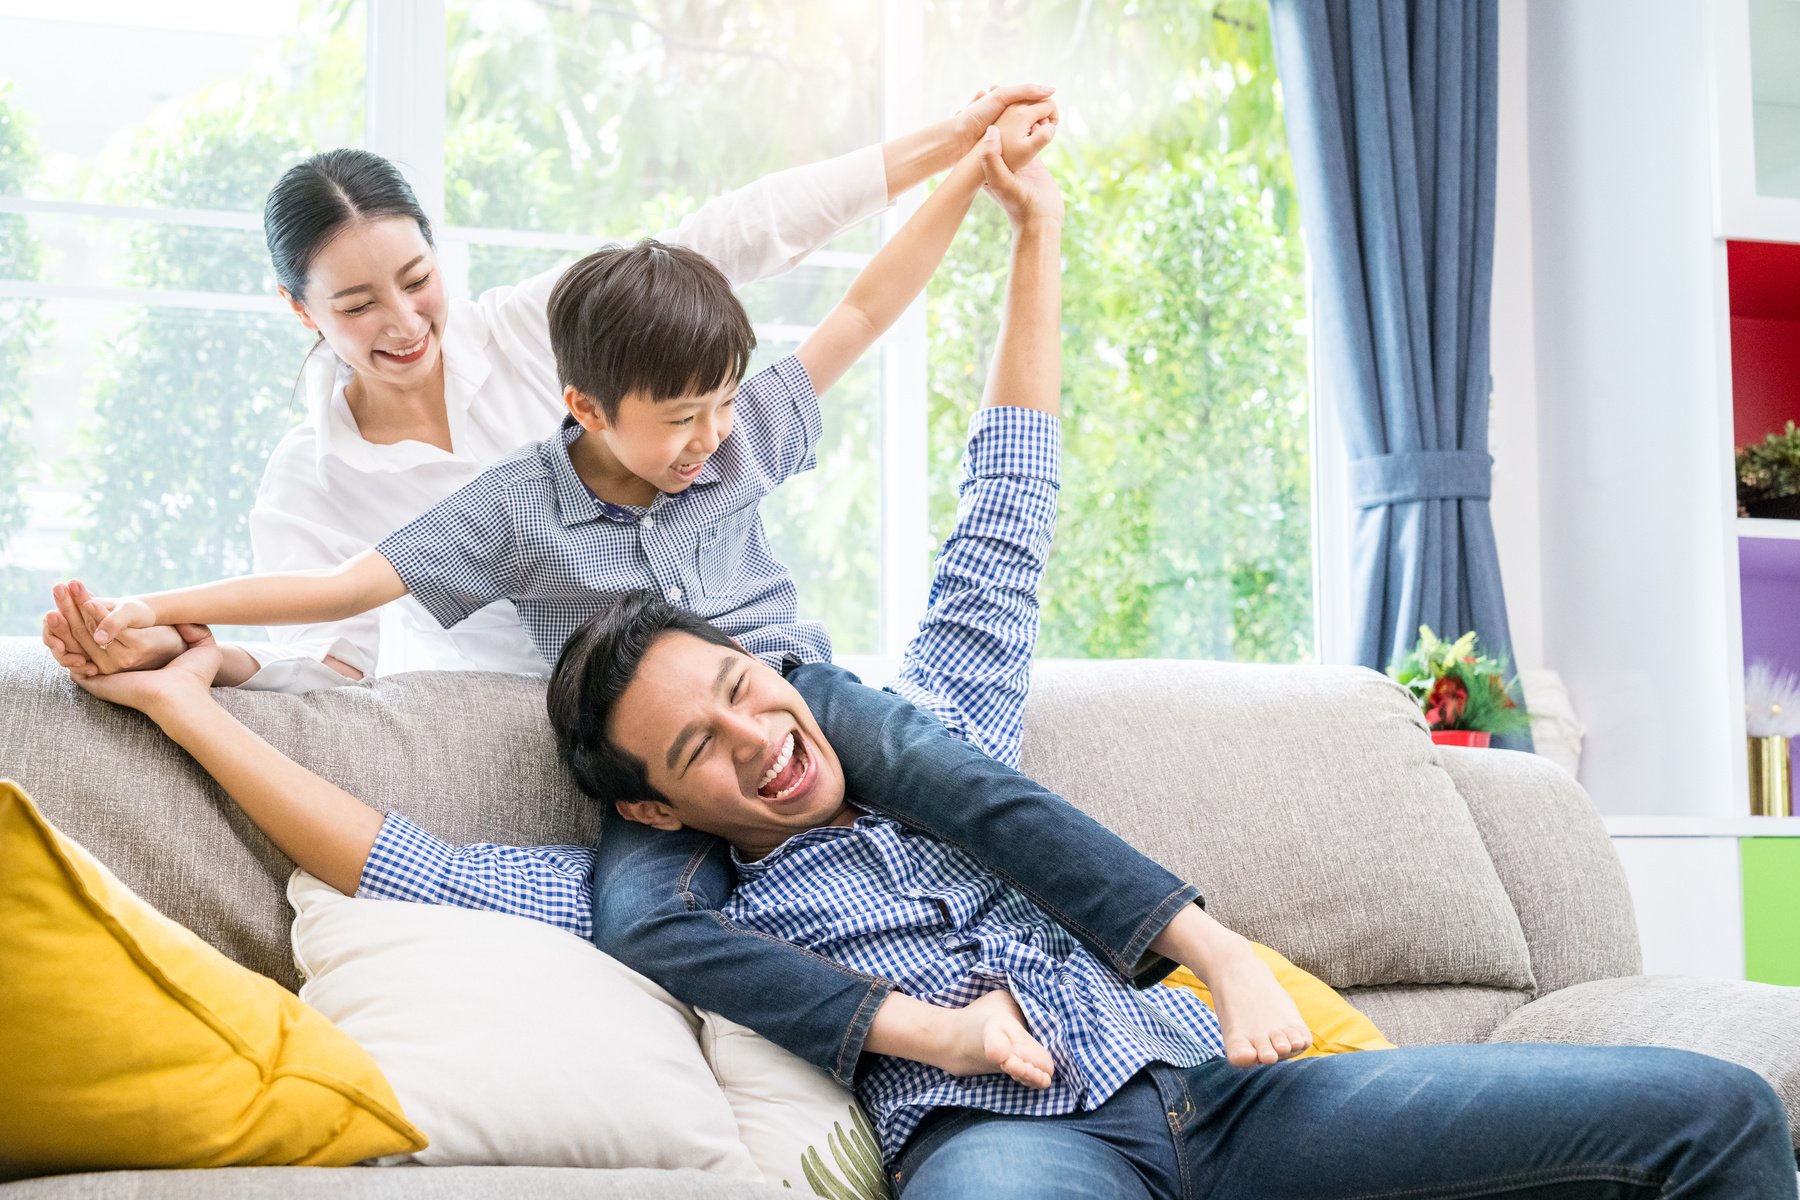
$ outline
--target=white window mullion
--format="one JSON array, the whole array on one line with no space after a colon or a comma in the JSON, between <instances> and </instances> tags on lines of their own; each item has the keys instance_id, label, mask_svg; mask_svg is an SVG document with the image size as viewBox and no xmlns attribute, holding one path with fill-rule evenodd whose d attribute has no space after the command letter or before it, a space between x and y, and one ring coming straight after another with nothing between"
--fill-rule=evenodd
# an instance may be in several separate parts
<instances>
[{"instance_id":1,"label":"white window mullion","mask_svg":"<svg viewBox=\"0 0 1800 1200\"><path fill-rule=\"evenodd\" d=\"M445 225L446 172L445 168L447 31L445 0L372 0L367 7L365 147L395 162L406 176L434 227ZM448 285L459 292L466 279L466 251L456 262L457 248L446 244L439 261Z\"/></svg>"},{"instance_id":2,"label":"white window mullion","mask_svg":"<svg viewBox=\"0 0 1800 1200\"><path fill-rule=\"evenodd\" d=\"M1352 514L1349 501L1347 458L1341 422L1318 368L1318 333L1316 295L1312 286L1309 261L1304 282L1308 320L1307 344L1312 475L1313 543L1313 605L1316 661L1327 664L1352 664L1355 644L1350 624Z\"/></svg>"},{"instance_id":3,"label":"white window mullion","mask_svg":"<svg viewBox=\"0 0 1800 1200\"><path fill-rule=\"evenodd\" d=\"M916 628L927 595L930 552L927 415L927 330L925 297L921 294L884 338L881 355L881 593L880 653L897 660ZM885 0L883 51L883 138L890 139L922 125L924 14L915 0ZM914 189L884 216L882 235L890 238L923 201L922 189Z\"/></svg>"}]
</instances>

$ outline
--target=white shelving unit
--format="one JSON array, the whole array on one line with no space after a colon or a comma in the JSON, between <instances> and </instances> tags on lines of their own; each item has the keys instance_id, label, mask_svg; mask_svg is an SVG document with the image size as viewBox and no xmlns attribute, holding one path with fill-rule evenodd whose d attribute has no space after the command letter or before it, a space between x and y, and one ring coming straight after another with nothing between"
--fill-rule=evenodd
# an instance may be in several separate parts
<instances>
[{"instance_id":1,"label":"white shelving unit","mask_svg":"<svg viewBox=\"0 0 1800 1200\"><path fill-rule=\"evenodd\" d=\"M1736 532L1739 539L1759 539L1800 540L1800 520L1740 518L1736 522Z\"/></svg>"}]
</instances>

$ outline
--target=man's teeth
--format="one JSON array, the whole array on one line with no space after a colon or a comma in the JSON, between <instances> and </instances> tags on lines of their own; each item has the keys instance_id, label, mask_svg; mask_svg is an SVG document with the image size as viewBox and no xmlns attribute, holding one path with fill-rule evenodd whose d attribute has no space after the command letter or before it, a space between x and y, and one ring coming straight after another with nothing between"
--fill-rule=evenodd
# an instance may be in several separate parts
<instances>
[{"instance_id":1,"label":"man's teeth","mask_svg":"<svg viewBox=\"0 0 1800 1200\"><path fill-rule=\"evenodd\" d=\"M787 765L793 753L795 742L794 735L791 731L784 741L782 749L776 760L766 772L759 782L758 789L765 787L777 777Z\"/></svg>"}]
</instances>

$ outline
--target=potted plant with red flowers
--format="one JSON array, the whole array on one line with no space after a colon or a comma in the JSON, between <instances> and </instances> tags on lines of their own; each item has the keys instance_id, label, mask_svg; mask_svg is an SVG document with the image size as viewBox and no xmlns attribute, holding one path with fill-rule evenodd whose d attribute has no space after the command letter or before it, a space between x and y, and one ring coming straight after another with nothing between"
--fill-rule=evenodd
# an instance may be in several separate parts
<instances>
[{"instance_id":1,"label":"potted plant with red flowers","mask_svg":"<svg viewBox=\"0 0 1800 1200\"><path fill-rule=\"evenodd\" d=\"M1513 735L1528 730L1529 716L1510 697L1504 662L1476 653L1476 634L1471 631L1449 643L1438 638L1428 626L1421 626L1419 641L1410 653L1390 665L1387 673L1410 692L1423 710L1434 743L1485 748L1493 735Z\"/></svg>"}]
</instances>

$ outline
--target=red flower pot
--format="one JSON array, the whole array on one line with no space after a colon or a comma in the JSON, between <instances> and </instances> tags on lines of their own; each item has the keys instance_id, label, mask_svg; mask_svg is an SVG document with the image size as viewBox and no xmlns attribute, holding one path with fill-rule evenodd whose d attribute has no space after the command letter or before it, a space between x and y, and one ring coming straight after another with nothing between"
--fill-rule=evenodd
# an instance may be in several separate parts
<instances>
[{"instance_id":1,"label":"red flower pot","mask_svg":"<svg viewBox=\"0 0 1800 1200\"><path fill-rule=\"evenodd\" d=\"M1454 746L1470 748L1490 748L1491 733L1483 731L1455 730L1431 730L1430 734L1431 740L1438 745Z\"/></svg>"}]
</instances>

